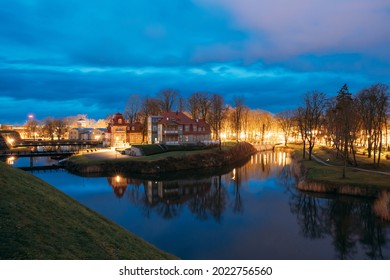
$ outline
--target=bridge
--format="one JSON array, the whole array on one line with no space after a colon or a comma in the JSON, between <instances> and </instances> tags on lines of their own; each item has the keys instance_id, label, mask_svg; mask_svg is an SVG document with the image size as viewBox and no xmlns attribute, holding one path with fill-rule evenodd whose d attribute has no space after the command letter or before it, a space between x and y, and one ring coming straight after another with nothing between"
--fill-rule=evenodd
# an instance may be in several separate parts
<instances>
[{"instance_id":1,"label":"bridge","mask_svg":"<svg viewBox=\"0 0 390 280\"><path fill-rule=\"evenodd\" d=\"M70 156L78 152L74 151L41 151L43 152L35 151L4 151L0 153L0 157L9 157L13 156L18 157L43 157L47 156L54 157L61 157L61 156L65 157Z\"/></svg>"},{"instance_id":2,"label":"bridge","mask_svg":"<svg viewBox=\"0 0 390 280\"><path fill-rule=\"evenodd\" d=\"M251 145L255 147L257 150L261 152L262 151L273 151L275 146L278 144L274 143L262 143L264 144L258 143L251 143Z\"/></svg>"},{"instance_id":3,"label":"bridge","mask_svg":"<svg viewBox=\"0 0 390 280\"><path fill-rule=\"evenodd\" d=\"M22 140L20 141L15 145L12 147L31 147L48 146L52 146L50 147L57 146L96 146L100 144L101 144L101 142L94 140L67 140L61 139L63 140Z\"/></svg>"}]
</instances>

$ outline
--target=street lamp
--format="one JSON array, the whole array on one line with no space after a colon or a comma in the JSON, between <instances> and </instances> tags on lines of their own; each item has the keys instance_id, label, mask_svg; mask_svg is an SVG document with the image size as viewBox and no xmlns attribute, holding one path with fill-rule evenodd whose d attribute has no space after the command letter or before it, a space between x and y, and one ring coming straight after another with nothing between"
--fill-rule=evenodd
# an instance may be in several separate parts
<instances>
[{"instance_id":1,"label":"street lamp","mask_svg":"<svg viewBox=\"0 0 390 280\"><path fill-rule=\"evenodd\" d=\"M32 136L33 130L33 122L32 124L34 116L33 114L29 114L28 116L29 122L29 131L30 129L29 134L29 138L33 137ZM34 138L35 140L35 135Z\"/></svg>"},{"instance_id":2,"label":"street lamp","mask_svg":"<svg viewBox=\"0 0 390 280\"><path fill-rule=\"evenodd\" d=\"M13 146L14 139L12 138L8 138L8 140L7 140L10 145Z\"/></svg>"}]
</instances>

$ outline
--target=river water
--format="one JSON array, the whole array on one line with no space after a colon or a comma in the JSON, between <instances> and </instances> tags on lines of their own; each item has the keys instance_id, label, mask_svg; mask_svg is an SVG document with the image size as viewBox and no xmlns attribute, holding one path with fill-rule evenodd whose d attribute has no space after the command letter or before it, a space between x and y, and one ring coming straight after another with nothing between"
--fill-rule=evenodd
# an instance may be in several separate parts
<instances>
[{"instance_id":1,"label":"river water","mask_svg":"<svg viewBox=\"0 0 390 280\"><path fill-rule=\"evenodd\" d=\"M187 174L183 177L154 179L130 177L125 178L123 174L118 174L112 177L82 177L71 174L63 170L55 171L34 171L33 175L39 177L80 202L158 247L183 259L282 259L287 260L300 259L390 259L390 223L382 220L377 210L378 200L348 196L334 196L302 193L295 188L295 181L292 174L292 162L288 154L281 152L267 152L254 155L247 163L224 174L204 175L197 173ZM34 166L53 163L45 159L35 159ZM15 160L15 166L27 165L25 159Z\"/></svg>"}]
</instances>

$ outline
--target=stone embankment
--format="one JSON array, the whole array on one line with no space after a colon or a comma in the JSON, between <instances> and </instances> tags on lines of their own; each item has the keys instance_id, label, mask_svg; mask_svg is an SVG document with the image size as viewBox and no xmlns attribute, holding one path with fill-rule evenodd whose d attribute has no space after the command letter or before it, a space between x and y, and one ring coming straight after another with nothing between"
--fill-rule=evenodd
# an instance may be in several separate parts
<instances>
[{"instance_id":1,"label":"stone embankment","mask_svg":"<svg viewBox=\"0 0 390 280\"><path fill-rule=\"evenodd\" d=\"M233 166L241 163L249 159L249 157L258 151L250 144L245 142L241 142L227 150L220 151L217 149L210 150L210 152L194 153L175 157L171 156L167 153L166 157L154 160L150 160L145 157L145 160L131 160L131 158L125 160L95 161L91 160L85 163L79 163L76 161L68 160L65 164L65 168L70 172L84 175L103 174L108 174L118 172L130 174L155 174L180 171L189 170L202 170L206 171L212 168L221 168L227 166Z\"/></svg>"}]
</instances>

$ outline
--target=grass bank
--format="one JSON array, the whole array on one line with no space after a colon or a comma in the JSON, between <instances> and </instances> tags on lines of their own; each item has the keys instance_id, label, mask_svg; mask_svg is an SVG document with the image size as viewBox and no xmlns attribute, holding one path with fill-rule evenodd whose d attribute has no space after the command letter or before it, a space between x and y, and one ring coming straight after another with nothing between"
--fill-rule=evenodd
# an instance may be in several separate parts
<instances>
[{"instance_id":1,"label":"grass bank","mask_svg":"<svg viewBox=\"0 0 390 280\"><path fill-rule=\"evenodd\" d=\"M202 170L234 165L246 160L253 154L257 152L255 148L248 143L241 142L239 143L225 143L222 147L222 151L218 148L196 150L174 151L138 157L129 156L125 158L115 159L92 159L86 155L82 155L72 156L67 162L65 166L70 172L81 174L107 174L120 172L126 174L153 174L192 170Z\"/></svg>"},{"instance_id":2,"label":"grass bank","mask_svg":"<svg viewBox=\"0 0 390 280\"><path fill-rule=\"evenodd\" d=\"M390 190L390 176L386 175L357 170L352 167L347 167L346 178L342 179L342 162L331 155L335 154L330 150L326 150L320 147L316 147L313 151L313 155L326 162L336 166L326 166L313 159L309 161L306 154L306 159L303 159L301 145L289 145L289 147L293 149L293 156L297 163L297 167L295 169L295 173L298 179L298 188L302 190L309 191L332 193L340 193L353 195L372 196L378 196L378 194L384 190ZM386 172L390 172L386 166L386 164L383 165L380 171ZM366 168L370 167L367 164L362 164ZM368 171L379 171L373 168Z\"/></svg>"},{"instance_id":3,"label":"grass bank","mask_svg":"<svg viewBox=\"0 0 390 280\"><path fill-rule=\"evenodd\" d=\"M45 182L23 171L11 167L0 162L0 259L104 259L175 259L175 257L162 251L102 216L82 205Z\"/></svg>"}]
</instances>

